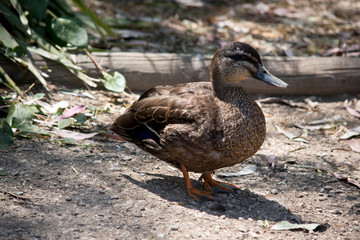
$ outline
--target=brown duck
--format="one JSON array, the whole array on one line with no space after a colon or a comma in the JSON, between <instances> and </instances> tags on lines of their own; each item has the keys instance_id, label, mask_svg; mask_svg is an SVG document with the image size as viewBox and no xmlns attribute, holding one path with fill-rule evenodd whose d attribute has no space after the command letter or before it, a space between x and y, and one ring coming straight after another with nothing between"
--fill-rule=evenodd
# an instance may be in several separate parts
<instances>
[{"instance_id":1,"label":"brown duck","mask_svg":"<svg viewBox=\"0 0 360 240\"><path fill-rule=\"evenodd\" d=\"M266 131L265 119L261 109L244 88L239 85L242 79L254 78L278 87L287 87L286 83L269 73L263 65L257 51L249 45L241 42L231 42L216 52L211 62L210 76L211 82L194 82L172 86L157 86L146 91L124 114L117 118L111 129L123 138L164 161L173 165L182 171L184 178L188 195L198 201L202 198L214 200L212 187L218 187L230 191L238 189L235 185L225 183L212 179L211 174L216 169L231 166L242 162L257 152L264 140ZM204 179L204 191L193 188L187 171L202 173L200 179Z\"/></svg>"}]
</instances>

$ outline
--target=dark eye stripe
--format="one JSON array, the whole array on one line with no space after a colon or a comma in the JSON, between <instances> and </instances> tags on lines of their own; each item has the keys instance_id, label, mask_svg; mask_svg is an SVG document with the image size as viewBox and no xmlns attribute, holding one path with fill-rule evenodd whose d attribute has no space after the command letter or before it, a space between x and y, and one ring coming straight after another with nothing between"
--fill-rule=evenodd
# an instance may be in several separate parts
<instances>
[{"instance_id":1,"label":"dark eye stripe","mask_svg":"<svg viewBox=\"0 0 360 240\"><path fill-rule=\"evenodd\" d=\"M230 58L235 61L244 61L248 62L252 64L256 67L258 63L257 61L245 54L237 54L228 56Z\"/></svg>"}]
</instances>

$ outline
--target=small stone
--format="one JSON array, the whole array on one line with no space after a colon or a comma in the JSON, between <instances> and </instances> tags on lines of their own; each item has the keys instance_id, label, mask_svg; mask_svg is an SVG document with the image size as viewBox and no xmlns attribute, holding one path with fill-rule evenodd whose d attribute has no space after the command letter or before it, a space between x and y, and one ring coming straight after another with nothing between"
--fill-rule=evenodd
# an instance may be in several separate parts
<instances>
[{"instance_id":1,"label":"small stone","mask_svg":"<svg viewBox=\"0 0 360 240\"><path fill-rule=\"evenodd\" d=\"M178 231L178 227L176 226L170 226L169 229L169 231Z\"/></svg>"},{"instance_id":2,"label":"small stone","mask_svg":"<svg viewBox=\"0 0 360 240\"><path fill-rule=\"evenodd\" d=\"M325 186L324 189L324 190L329 191L333 190L333 187L329 186Z\"/></svg>"},{"instance_id":3,"label":"small stone","mask_svg":"<svg viewBox=\"0 0 360 240\"><path fill-rule=\"evenodd\" d=\"M157 237L162 238L166 237L165 236L165 234L163 233L161 233L157 235Z\"/></svg>"},{"instance_id":4,"label":"small stone","mask_svg":"<svg viewBox=\"0 0 360 240\"><path fill-rule=\"evenodd\" d=\"M65 200L68 201L72 201L72 198L70 197L65 197Z\"/></svg>"},{"instance_id":5,"label":"small stone","mask_svg":"<svg viewBox=\"0 0 360 240\"><path fill-rule=\"evenodd\" d=\"M100 195L101 194L105 194L105 193L103 190L99 190Z\"/></svg>"},{"instance_id":6,"label":"small stone","mask_svg":"<svg viewBox=\"0 0 360 240\"><path fill-rule=\"evenodd\" d=\"M19 191L21 192L17 192L17 195L23 195L25 193L23 192Z\"/></svg>"},{"instance_id":7,"label":"small stone","mask_svg":"<svg viewBox=\"0 0 360 240\"><path fill-rule=\"evenodd\" d=\"M270 190L271 194L278 194L279 193L278 189L272 189Z\"/></svg>"},{"instance_id":8,"label":"small stone","mask_svg":"<svg viewBox=\"0 0 360 240\"><path fill-rule=\"evenodd\" d=\"M118 199L120 198L116 195L113 195L109 197L111 198L109 199L114 200Z\"/></svg>"},{"instance_id":9,"label":"small stone","mask_svg":"<svg viewBox=\"0 0 360 240\"><path fill-rule=\"evenodd\" d=\"M319 200L320 201L324 201L328 199L327 196L322 196L324 197L320 197Z\"/></svg>"},{"instance_id":10,"label":"small stone","mask_svg":"<svg viewBox=\"0 0 360 240\"><path fill-rule=\"evenodd\" d=\"M132 157L127 155L123 157L122 160L127 161L131 161L132 159Z\"/></svg>"}]
</instances>

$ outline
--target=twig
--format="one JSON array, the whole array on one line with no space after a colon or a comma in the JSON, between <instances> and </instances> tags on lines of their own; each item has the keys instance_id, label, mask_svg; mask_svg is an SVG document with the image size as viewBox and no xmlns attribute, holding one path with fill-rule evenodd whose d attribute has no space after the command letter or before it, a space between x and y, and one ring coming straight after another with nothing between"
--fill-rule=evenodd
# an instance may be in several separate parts
<instances>
[{"instance_id":1,"label":"twig","mask_svg":"<svg viewBox=\"0 0 360 240\"><path fill-rule=\"evenodd\" d=\"M88 50L84 48L83 51L84 49L84 51L91 60L100 71L105 71L103 67L94 59L90 52L88 52Z\"/></svg>"},{"instance_id":2,"label":"twig","mask_svg":"<svg viewBox=\"0 0 360 240\"><path fill-rule=\"evenodd\" d=\"M5 194L10 195L10 196L15 198L18 199L26 201L30 201L32 200L27 198L21 197L19 196L6 191L0 191L3 192Z\"/></svg>"},{"instance_id":3,"label":"twig","mask_svg":"<svg viewBox=\"0 0 360 240\"><path fill-rule=\"evenodd\" d=\"M78 175L79 175L78 171L72 166L71 165L72 170Z\"/></svg>"},{"instance_id":4,"label":"twig","mask_svg":"<svg viewBox=\"0 0 360 240\"><path fill-rule=\"evenodd\" d=\"M29 87L29 88L24 91L24 95L29 91L35 86L35 83L32 83Z\"/></svg>"}]
</instances>

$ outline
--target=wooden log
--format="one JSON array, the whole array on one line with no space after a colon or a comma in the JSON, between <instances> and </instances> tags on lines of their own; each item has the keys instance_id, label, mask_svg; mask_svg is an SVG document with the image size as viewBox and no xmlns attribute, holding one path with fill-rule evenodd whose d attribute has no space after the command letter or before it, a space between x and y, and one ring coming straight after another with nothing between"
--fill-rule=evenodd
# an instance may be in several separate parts
<instances>
[{"instance_id":1,"label":"wooden log","mask_svg":"<svg viewBox=\"0 0 360 240\"><path fill-rule=\"evenodd\" d=\"M264 56L262 61L269 71L289 84L289 89L283 89L277 88L256 80L243 80L243 86L252 93L279 95L328 95L348 93L356 94L360 92L360 58L336 57L270 57ZM209 81L209 65L212 57L211 55L148 53L110 52L100 52L91 54L101 66L110 71L120 71L125 77L129 88L136 91L144 91L153 86L160 85L173 85L193 81ZM35 64L41 67L45 66L52 71L48 72L49 76L49 81L56 85L71 88L77 88L83 86L83 83L59 64L50 60L44 59L38 56L34 56ZM86 54L78 54L73 56L76 63L81 67L86 70L89 75L93 77L100 77L98 70ZM13 65L9 64L9 60L0 54L0 63L9 74L15 79L25 79L29 76L20 71L18 67Z\"/></svg>"}]
</instances>

